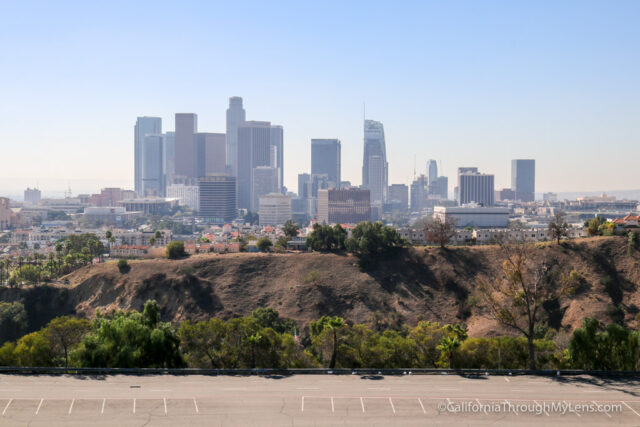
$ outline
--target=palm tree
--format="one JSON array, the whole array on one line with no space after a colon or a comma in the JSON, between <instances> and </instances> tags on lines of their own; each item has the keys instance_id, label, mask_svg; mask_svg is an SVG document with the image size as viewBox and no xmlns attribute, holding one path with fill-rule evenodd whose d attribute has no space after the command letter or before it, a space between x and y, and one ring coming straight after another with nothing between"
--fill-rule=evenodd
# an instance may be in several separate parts
<instances>
[{"instance_id":1,"label":"palm tree","mask_svg":"<svg viewBox=\"0 0 640 427\"><path fill-rule=\"evenodd\" d=\"M111 252L111 240L113 237L112 231L108 230L105 232L105 236L107 240L108 244L108 249L109 255Z\"/></svg>"},{"instance_id":2,"label":"palm tree","mask_svg":"<svg viewBox=\"0 0 640 427\"><path fill-rule=\"evenodd\" d=\"M453 355L455 351L461 344L460 340L456 337L450 337L444 336L436 348L436 349L442 352L446 356L448 364L447 368L452 368L452 361Z\"/></svg>"}]
</instances>

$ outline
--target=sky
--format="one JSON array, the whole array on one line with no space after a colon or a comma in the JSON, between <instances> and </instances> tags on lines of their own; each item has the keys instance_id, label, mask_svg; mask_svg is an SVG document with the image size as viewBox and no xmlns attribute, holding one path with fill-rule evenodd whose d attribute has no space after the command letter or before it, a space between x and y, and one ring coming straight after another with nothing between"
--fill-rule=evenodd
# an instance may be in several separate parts
<instances>
[{"instance_id":1,"label":"sky","mask_svg":"<svg viewBox=\"0 0 640 427\"><path fill-rule=\"evenodd\" d=\"M96 192L107 186L133 187L133 129L137 116L162 116L164 131L173 130L175 112L197 112L200 132L224 132L228 97L243 96L248 120L264 120L284 126L285 186L297 192L297 174L310 171L310 138L339 138L342 143L342 179L360 185L363 149L363 116L384 123L389 165L389 183L410 183L415 173L424 173L427 159L437 159L452 188L458 166L478 166L481 172L495 174L496 188L510 187L510 159L536 158L536 191L597 191L639 189L640 137L640 2L636 1L282 1L42 1L5 1L0 16L0 193L18 193L28 186L37 186L46 192Z\"/></svg>"}]
</instances>

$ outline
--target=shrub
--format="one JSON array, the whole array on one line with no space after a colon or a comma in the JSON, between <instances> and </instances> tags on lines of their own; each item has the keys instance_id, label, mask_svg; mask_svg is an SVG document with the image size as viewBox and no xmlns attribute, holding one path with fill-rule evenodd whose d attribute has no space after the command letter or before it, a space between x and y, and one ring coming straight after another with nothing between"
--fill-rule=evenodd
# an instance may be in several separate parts
<instances>
[{"instance_id":1,"label":"shrub","mask_svg":"<svg viewBox=\"0 0 640 427\"><path fill-rule=\"evenodd\" d=\"M186 257L187 255L184 248L184 242L180 241L173 241L168 244L166 250L166 254L167 258L172 259L178 259Z\"/></svg>"},{"instance_id":2,"label":"shrub","mask_svg":"<svg viewBox=\"0 0 640 427\"><path fill-rule=\"evenodd\" d=\"M121 274L125 274L129 272L131 267L129 265L126 259L120 259L117 264L117 266Z\"/></svg>"},{"instance_id":3,"label":"shrub","mask_svg":"<svg viewBox=\"0 0 640 427\"><path fill-rule=\"evenodd\" d=\"M268 252L272 246L272 244L271 240L267 237L263 237L257 241L256 245L260 251L264 252Z\"/></svg>"}]
</instances>

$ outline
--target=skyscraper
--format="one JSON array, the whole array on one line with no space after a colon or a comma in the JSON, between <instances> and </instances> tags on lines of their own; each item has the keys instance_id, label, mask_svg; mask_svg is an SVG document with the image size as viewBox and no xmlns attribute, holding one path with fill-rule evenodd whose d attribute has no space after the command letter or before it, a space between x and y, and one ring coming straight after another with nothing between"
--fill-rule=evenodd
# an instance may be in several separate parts
<instances>
[{"instance_id":1,"label":"skyscraper","mask_svg":"<svg viewBox=\"0 0 640 427\"><path fill-rule=\"evenodd\" d=\"M409 189L407 185L403 184L392 184L389 188L389 201L392 205L392 210L398 210L405 213L408 209L409 197Z\"/></svg>"},{"instance_id":2,"label":"skyscraper","mask_svg":"<svg viewBox=\"0 0 640 427\"><path fill-rule=\"evenodd\" d=\"M271 146L270 142L271 132L271 125L269 122L253 121L248 121L239 126L238 130L237 147L237 198L238 208L243 209L251 209L252 205L253 185L253 169L260 166L271 166Z\"/></svg>"},{"instance_id":3,"label":"skyscraper","mask_svg":"<svg viewBox=\"0 0 640 427\"><path fill-rule=\"evenodd\" d=\"M494 189L494 175L487 174L483 174L476 172L464 172L459 175L459 205L461 205L475 202L484 206L493 206L495 194Z\"/></svg>"},{"instance_id":4,"label":"skyscraper","mask_svg":"<svg viewBox=\"0 0 640 427\"><path fill-rule=\"evenodd\" d=\"M175 132L165 132L163 141L164 153L164 169L165 179L168 183L171 178L175 173Z\"/></svg>"},{"instance_id":5,"label":"skyscraper","mask_svg":"<svg viewBox=\"0 0 640 427\"><path fill-rule=\"evenodd\" d=\"M257 213L259 209L259 197L267 194L278 193L278 169L270 166L258 166L252 170L252 196L250 210Z\"/></svg>"},{"instance_id":6,"label":"skyscraper","mask_svg":"<svg viewBox=\"0 0 640 427\"><path fill-rule=\"evenodd\" d=\"M150 195L155 196L165 196L165 191L163 135L159 134L155 135L151 134L146 134L143 139L142 148L143 157L142 166L142 195L146 196Z\"/></svg>"},{"instance_id":7,"label":"skyscraper","mask_svg":"<svg viewBox=\"0 0 640 427\"><path fill-rule=\"evenodd\" d=\"M198 180L199 192L199 216L210 222L218 224L224 224L232 221L237 217L236 202L236 187L235 178L227 175L209 175L211 176L202 177Z\"/></svg>"},{"instance_id":8,"label":"skyscraper","mask_svg":"<svg viewBox=\"0 0 640 427\"><path fill-rule=\"evenodd\" d=\"M309 197L307 183L311 181L311 175L306 173L302 173L304 174L298 174L298 198L305 199Z\"/></svg>"},{"instance_id":9,"label":"skyscraper","mask_svg":"<svg viewBox=\"0 0 640 427\"><path fill-rule=\"evenodd\" d=\"M282 126L277 125L273 125L271 128L270 137L270 141L273 157L270 165L278 169L278 192L282 191L283 181L283 130Z\"/></svg>"},{"instance_id":10,"label":"skyscraper","mask_svg":"<svg viewBox=\"0 0 640 427\"><path fill-rule=\"evenodd\" d=\"M200 177L212 174L224 174L226 171L226 156L225 152L226 141L225 134L217 133L195 133L196 147L196 177Z\"/></svg>"},{"instance_id":11,"label":"skyscraper","mask_svg":"<svg viewBox=\"0 0 640 427\"><path fill-rule=\"evenodd\" d=\"M145 135L150 134L160 134L162 131L161 118L157 117L145 117L138 117L134 129L134 187L135 191L141 194L143 190L142 188L143 148L143 140Z\"/></svg>"},{"instance_id":12,"label":"skyscraper","mask_svg":"<svg viewBox=\"0 0 640 427\"><path fill-rule=\"evenodd\" d=\"M238 138L238 127L246 121L246 113L243 107L243 101L241 97L231 97L229 100L229 107L226 112L226 163L232 176L237 176L237 158L238 154L237 150Z\"/></svg>"},{"instance_id":13,"label":"skyscraper","mask_svg":"<svg viewBox=\"0 0 640 427\"><path fill-rule=\"evenodd\" d=\"M381 205L387 200L388 182L388 165L386 157L386 147L383 124L379 122L371 120L364 120L364 147L363 170L363 187L371 190L371 204ZM371 171L371 158L375 156L380 157L375 161L376 171Z\"/></svg>"},{"instance_id":14,"label":"skyscraper","mask_svg":"<svg viewBox=\"0 0 640 427\"><path fill-rule=\"evenodd\" d=\"M334 188L339 188L341 177L341 142L337 139L311 139L311 174L327 174L330 185Z\"/></svg>"},{"instance_id":15,"label":"skyscraper","mask_svg":"<svg viewBox=\"0 0 640 427\"><path fill-rule=\"evenodd\" d=\"M196 165L195 134L197 131L197 115L192 113L175 113L175 174L183 176L197 178Z\"/></svg>"},{"instance_id":16,"label":"skyscraper","mask_svg":"<svg viewBox=\"0 0 640 427\"><path fill-rule=\"evenodd\" d=\"M427 172L429 183L430 184L436 180L438 176L438 169L436 160L431 159L427 161Z\"/></svg>"},{"instance_id":17,"label":"skyscraper","mask_svg":"<svg viewBox=\"0 0 640 427\"><path fill-rule=\"evenodd\" d=\"M530 202L535 200L535 160L531 159L513 159L511 165L511 188L515 193L515 199L525 202Z\"/></svg>"}]
</instances>

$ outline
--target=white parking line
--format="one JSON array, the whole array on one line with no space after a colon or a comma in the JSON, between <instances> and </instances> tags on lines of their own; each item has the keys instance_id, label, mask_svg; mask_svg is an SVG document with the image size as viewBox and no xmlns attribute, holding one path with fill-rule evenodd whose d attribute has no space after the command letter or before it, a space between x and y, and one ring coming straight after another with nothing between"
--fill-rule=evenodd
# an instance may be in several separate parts
<instances>
[{"instance_id":1,"label":"white parking line","mask_svg":"<svg viewBox=\"0 0 640 427\"><path fill-rule=\"evenodd\" d=\"M550 416L548 412L547 412L545 408L544 410L544 405L542 405L543 412L544 412L546 416ZM536 400L532 401L537 405L539 405L537 401Z\"/></svg>"},{"instance_id":2,"label":"white parking line","mask_svg":"<svg viewBox=\"0 0 640 427\"><path fill-rule=\"evenodd\" d=\"M296 388L296 390L319 390L319 388L317 387L300 387Z\"/></svg>"},{"instance_id":3,"label":"white parking line","mask_svg":"<svg viewBox=\"0 0 640 427\"><path fill-rule=\"evenodd\" d=\"M304 396L302 396L301 407L301 412L304 412Z\"/></svg>"},{"instance_id":4,"label":"white parking line","mask_svg":"<svg viewBox=\"0 0 640 427\"><path fill-rule=\"evenodd\" d=\"M476 401L480 407L483 407L483 409L485 415L487 415L487 413L486 408L484 408L481 403L479 399L476 398Z\"/></svg>"},{"instance_id":5,"label":"white parking line","mask_svg":"<svg viewBox=\"0 0 640 427\"><path fill-rule=\"evenodd\" d=\"M70 415L72 412L73 407L75 400L75 398L73 398L71 403L70 406L68 413Z\"/></svg>"},{"instance_id":6,"label":"white parking line","mask_svg":"<svg viewBox=\"0 0 640 427\"><path fill-rule=\"evenodd\" d=\"M578 417L582 417L581 416L578 412L574 411L569 411L572 412L578 416ZM564 404L568 406L568 403L565 401L563 401Z\"/></svg>"},{"instance_id":7,"label":"white parking line","mask_svg":"<svg viewBox=\"0 0 640 427\"><path fill-rule=\"evenodd\" d=\"M391 397L389 397L389 401L393 412L394 414L396 413L394 405Z\"/></svg>"},{"instance_id":8,"label":"white parking line","mask_svg":"<svg viewBox=\"0 0 640 427\"><path fill-rule=\"evenodd\" d=\"M3 417L4 416L6 412L13 400L14 399L10 399L4 409L2 413Z\"/></svg>"},{"instance_id":9,"label":"white parking line","mask_svg":"<svg viewBox=\"0 0 640 427\"><path fill-rule=\"evenodd\" d=\"M504 378L506 382L510 382L510 380L506 377L502 377Z\"/></svg>"},{"instance_id":10,"label":"white parking line","mask_svg":"<svg viewBox=\"0 0 640 427\"><path fill-rule=\"evenodd\" d=\"M631 411L639 417L640 417L640 414L637 412L630 406L625 402L623 401L621 401L624 405L628 407Z\"/></svg>"},{"instance_id":11,"label":"white parking line","mask_svg":"<svg viewBox=\"0 0 640 427\"><path fill-rule=\"evenodd\" d=\"M596 407L600 408L602 406L595 401L592 401L596 406ZM612 418L610 414L607 412L603 410L604 413L610 418Z\"/></svg>"},{"instance_id":12,"label":"white parking line","mask_svg":"<svg viewBox=\"0 0 640 427\"><path fill-rule=\"evenodd\" d=\"M164 406L164 412L166 416L167 414L167 402L166 397L163 398Z\"/></svg>"},{"instance_id":13,"label":"white parking line","mask_svg":"<svg viewBox=\"0 0 640 427\"><path fill-rule=\"evenodd\" d=\"M425 413L426 415L426 411L422 402L420 398L418 398L418 401L422 409L424 415Z\"/></svg>"},{"instance_id":14,"label":"white parking line","mask_svg":"<svg viewBox=\"0 0 640 427\"><path fill-rule=\"evenodd\" d=\"M199 413L199 411L195 397L193 400L196 412L197 413Z\"/></svg>"},{"instance_id":15,"label":"white parking line","mask_svg":"<svg viewBox=\"0 0 640 427\"><path fill-rule=\"evenodd\" d=\"M365 412L365 408L363 399L364 398L360 397L360 401L363 414Z\"/></svg>"},{"instance_id":16,"label":"white parking line","mask_svg":"<svg viewBox=\"0 0 640 427\"><path fill-rule=\"evenodd\" d=\"M104 414L104 410L106 401L106 398L103 398L103 401L101 410L101 414Z\"/></svg>"},{"instance_id":17,"label":"white parking line","mask_svg":"<svg viewBox=\"0 0 640 427\"><path fill-rule=\"evenodd\" d=\"M516 411L514 406L514 413L518 416L519 416L519 412L518 414L517 409ZM507 400L503 401L507 404L508 407L509 405L509 401ZM485 412L486 414L486 411Z\"/></svg>"},{"instance_id":18,"label":"white parking line","mask_svg":"<svg viewBox=\"0 0 640 427\"><path fill-rule=\"evenodd\" d=\"M136 410L136 400L134 397L133 402L133 414L135 414Z\"/></svg>"},{"instance_id":19,"label":"white parking line","mask_svg":"<svg viewBox=\"0 0 640 427\"><path fill-rule=\"evenodd\" d=\"M38 415L40 409L43 403L43 400L45 399L41 399L35 413L35 415Z\"/></svg>"}]
</instances>

